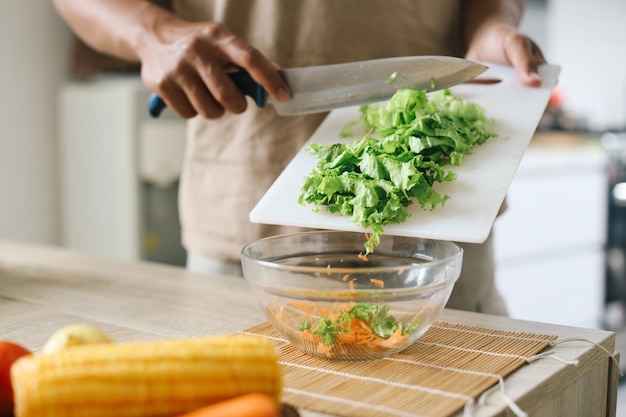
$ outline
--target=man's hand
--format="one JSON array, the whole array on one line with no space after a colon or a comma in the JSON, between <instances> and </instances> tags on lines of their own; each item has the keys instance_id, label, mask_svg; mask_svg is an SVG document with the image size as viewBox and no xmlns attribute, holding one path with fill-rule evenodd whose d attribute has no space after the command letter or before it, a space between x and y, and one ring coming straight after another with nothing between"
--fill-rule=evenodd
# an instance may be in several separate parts
<instances>
[{"instance_id":1,"label":"man's hand","mask_svg":"<svg viewBox=\"0 0 626 417\"><path fill-rule=\"evenodd\" d=\"M495 23L485 26L474 35L465 58L473 61L492 62L506 64L513 66L521 82L529 86L541 86L541 80L537 72L538 66L546 61L540 48L532 39L521 33L514 27L504 23Z\"/></svg>"},{"instance_id":2,"label":"man's hand","mask_svg":"<svg viewBox=\"0 0 626 417\"><path fill-rule=\"evenodd\" d=\"M259 51L233 34L221 24L205 22L195 23L173 19L162 23L140 47L138 54L142 63L141 77L144 83L151 91L158 93L168 106L181 116L189 118L199 114L206 118L218 118L226 112L241 113L246 109L247 103L243 95L227 76L227 72L243 68L273 96L280 101L288 100L289 96L288 87L277 71L276 65L267 60Z\"/></svg>"},{"instance_id":3,"label":"man's hand","mask_svg":"<svg viewBox=\"0 0 626 417\"><path fill-rule=\"evenodd\" d=\"M96 50L130 61L141 62L142 81L150 90L160 95L170 108L181 116L189 118L199 114L207 118L220 117L224 112L241 113L246 109L246 100L227 75L227 71L244 69L271 95L279 101L286 101L289 97L288 87L277 71L277 67L253 47L234 35L221 24L206 22L190 22L179 18L169 11L147 0L52 0L59 13L82 40Z\"/></svg>"}]
</instances>

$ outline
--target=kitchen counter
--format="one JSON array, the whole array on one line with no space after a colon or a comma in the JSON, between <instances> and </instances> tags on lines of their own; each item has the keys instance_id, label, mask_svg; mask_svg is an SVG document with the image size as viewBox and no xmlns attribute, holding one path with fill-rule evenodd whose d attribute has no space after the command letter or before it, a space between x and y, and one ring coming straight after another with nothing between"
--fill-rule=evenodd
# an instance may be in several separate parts
<instances>
[{"instance_id":1,"label":"kitchen counter","mask_svg":"<svg viewBox=\"0 0 626 417\"><path fill-rule=\"evenodd\" d=\"M598 135L573 132L549 131L542 131L535 133L520 163L518 173L525 175L541 175L551 171L559 171L564 169L577 170L584 169L605 170L608 160L607 154L601 143Z\"/></svg>"},{"instance_id":2,"label":"kitchen counter","mask_svg":"<svg viewBox=\"0 0 626 417\"><path fill-rule=\"evenodd\" d=\"M55 330L67 324L85 323L97 326L118 341L136 341L230 333L249 328L266 321L247 285L241 278L226 276L209 276L191 273L181 268L152 263L112 260L58 248L0 240L0 339L9 339L37 352ZM506 330L552 334L560 339L575 338L580 340L563 343L555 347L555 355L566 361L578 360L578 365L567 364L549 357L524 365L505 380L508 395L531 416L615 416L615 409L618 367L606 352L614 352L615 335L611 332L545 324L480 314L446 310L440 318L448 322ZM499 396L494 394L474 413L478 417L513 416ZM322 414L301 410L304 417Z\"/></svg>"}]
</instances>

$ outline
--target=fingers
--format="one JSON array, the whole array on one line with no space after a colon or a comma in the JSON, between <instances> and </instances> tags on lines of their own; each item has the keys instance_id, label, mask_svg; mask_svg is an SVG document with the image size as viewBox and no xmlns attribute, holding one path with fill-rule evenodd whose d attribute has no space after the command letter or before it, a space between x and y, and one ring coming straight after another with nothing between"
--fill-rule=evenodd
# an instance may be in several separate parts
<instances>
[{"instance_id":1,"label":"fingers","mask_svg":"<svg viewBox=\"0 0 626 417\"><path fill-rule=\"evenodd\" d=\"M478 35L473 38L466 54L467 59L478 61L502 63L513 66L519 79L524 85L536 87L541 85L541 79L538 74L538 67L546 61L540 48L532 39L518 31L514 26L502 23L492 23L480 31Z\"/></svg>"},{"instance_id":2,"label":"fingers","mask_svg":"<svg viewBox=\"0 0 626 417\"><path fill-rule=\"evenodd\" d=\"M518 33L511 37L507 44L505 42L505 50L509 61L514 68L522 84L533 87L541 86L541 79L538 73L538 66L547 62L546 61L541 50L536 43L526 36Z\"/></svg>"},{"instance_id":3,"label":"fingers","mask_svg":"<svg viewBox=\"0 0 626 417\"><path fill-rule=\"evenodd\" d=\"M289 99L289 90L287 85L283 78L279 74L277 65L266 58L256 49L233 35L224 37L219 44L224 53L231 59L234 64L248 72L256 82L260 84L265 90L277 100L282 102Z\"/></svg>"},{"instance_id":4,"label":"fingers","mask_svg":"<svg viewBox=\"0 0 626 417\"><path fill-rule=\"evenodd\" d=\"M221 117L225 112L225 107L215 99L213 95L207 87L193 66L183 62L177 66L174 70L168 72L163 76L154 89L170 108L181 117L186 118L190 118L199 114L204 117L210 119ZM242 110L236 109L239 112L245 110L245 100L240 97L244 107ZM142 78L144 72L142 68Z\"/></svg>"},{"instance_id":5,"label":"fingers","mask_svg":"<svg viewBox=\"0 0 626 417\"><path fill-rule=\"evenodd\" d=\"M210 119L221 117L226 112L237 114L246 110L248 104L243 94L230 79L227 73L235 69L246 70L270 94L280 101L288 100L289 93L285 82L280 76L274 64L269 61L257 50L231 33L219 24L198 23L185 26L182 34L178 33L170 44L162 44L150 58L142 61L142 77L149 88L159 94L169 107L182 117L189 118L198 115Z\"/></svg>"},{"instance_id":6,"label":"fingers","mask_svg":"<svg viewBox=\"0 0 626 417\"><path fill-rule=\"evenodd\" d=\"M161 87L161 98L167 103L170 108L183 118L190 118L199 114L205 118L210 119L220 118L225 112L225 108L217 101L206 87L200 78L196 76L190 76L178 83L170 83Z\"/></svg>"}]
</instances>

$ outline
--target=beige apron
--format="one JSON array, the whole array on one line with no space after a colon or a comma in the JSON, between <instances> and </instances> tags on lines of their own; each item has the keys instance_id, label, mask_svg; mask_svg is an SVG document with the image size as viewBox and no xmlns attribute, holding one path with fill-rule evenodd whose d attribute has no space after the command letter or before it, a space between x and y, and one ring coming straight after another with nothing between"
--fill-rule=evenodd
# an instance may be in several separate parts
<instances>
[{"instance_id":1,"label":"beige apron","mask_svg":"<svg viewBox=\"0 0 626 417\"><path fill-rule=\"evenodd\" d=\"M221 21L233 32L253 45L269 58L283 67L317 65L404 55L462 55L462 27L460 19L461 0L232 0L174 0L174 7L177 13L189 20ZM240 115L227 115L218 120L207 120L197 117L189 122L188 143L179 196L184 245L194 258L211 258L238 264L240 250L246 243L265 236L293 232L301 229L255 224L248 220L249 212L282 170L324 119L324 114L279 118L270 106L260 110L250 102L247 112ZM493 266L483 266L492 273L486 277L474 274L466 280L481 280L480 290L476 291L473 284L466 285L468 293L487 294L483 286L493 286ZM458 304L472 310L486 307L487 301L479 301L472 295L467 302ZM477 247L470 262L492 262L490 255L481 258Z\"/></svg>"}]
</instances>

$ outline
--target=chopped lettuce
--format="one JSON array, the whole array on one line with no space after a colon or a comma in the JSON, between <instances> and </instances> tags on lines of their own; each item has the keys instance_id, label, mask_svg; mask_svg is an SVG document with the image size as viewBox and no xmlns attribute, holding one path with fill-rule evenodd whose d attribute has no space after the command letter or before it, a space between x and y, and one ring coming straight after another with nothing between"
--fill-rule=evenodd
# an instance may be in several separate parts
<instances>
[{"instance_id":1,"label":"chopped lettuce","mask_svg":"<svg viewBox=\"0 0 626 417\"><path fill-rule=\"evenodd\" d=\"M448 90L441 90L427 95L425 91L410 89L399 89L385 106L379 103L361 106L359 119L348 123L341 132L341 136L349 136L352 128L361 124L369 133L353 143L324 145L310 144L306 150L319 159L317 166L305 179L298 200L300 204L312 204L314 212L318 212L320 206L325 206L328 212L350 217L354 223L372 231L372 238L365 244L366 254L371 253L379 242L385 225L401 223L411 217L406 208L416 200L422 210L432 210L444 205L449 196L438 193L434 187L435 183L454 181L457 175L444 167L461 165L464 156L472 153L474 146L482 144L496 135L491 129L493 121L487 118L483 108L477 104L463 101Z\"/></svg>"}]
</instances>

